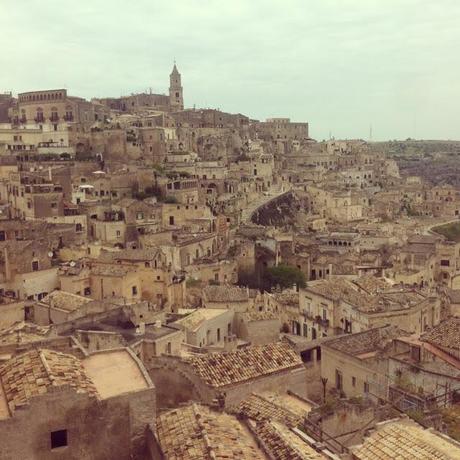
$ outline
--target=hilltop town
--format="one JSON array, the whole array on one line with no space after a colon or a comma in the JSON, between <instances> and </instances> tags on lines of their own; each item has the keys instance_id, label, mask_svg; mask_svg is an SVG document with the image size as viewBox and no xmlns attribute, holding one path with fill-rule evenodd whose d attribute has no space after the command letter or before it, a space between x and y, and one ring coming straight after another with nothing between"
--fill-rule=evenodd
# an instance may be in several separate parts
<instances>
[{"instance_id":1,"label":"hilltop town","mask_svg":"<svg viewBox=\"0 0 460 460\"><path fill-rule=\"evenodd\" d=\"M460 459L460 185L458 181L459 143L414 141L374 143L358 139L318 141L310 137L309 122L280 117L257 121L249 115L187 106L186 79L173 64L167 94L145 93L87 100L64 88L0 94L0 460L35 459L272 459Z\"/></svg>"}]
</instances>

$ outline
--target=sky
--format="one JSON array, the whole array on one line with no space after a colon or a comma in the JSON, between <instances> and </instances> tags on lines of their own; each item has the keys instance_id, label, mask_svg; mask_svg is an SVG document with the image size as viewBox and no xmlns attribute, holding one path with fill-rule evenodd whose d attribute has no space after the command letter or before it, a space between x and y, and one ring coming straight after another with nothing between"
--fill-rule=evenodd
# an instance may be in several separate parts
<instances>
[{"instance_id":1,"label":"sky","mask_svg":"<svg viewBox=\"0 0 460 460\"><path fill-rule=\"evenodd\" d=\"M311 137L320 140L331 137L380 140L414 138L460 140L460 0L454 0L79 0L74 2L51 0L0 0L0 91L20 92L65 87L70 95L84 97L115 97L151 89L155 93L167 93L174 59L181 73L186 107L211 107L230 112L238 112L260 120L271 117L289 117L292 121L309 121Z\"/></svg>"}]
</instances>

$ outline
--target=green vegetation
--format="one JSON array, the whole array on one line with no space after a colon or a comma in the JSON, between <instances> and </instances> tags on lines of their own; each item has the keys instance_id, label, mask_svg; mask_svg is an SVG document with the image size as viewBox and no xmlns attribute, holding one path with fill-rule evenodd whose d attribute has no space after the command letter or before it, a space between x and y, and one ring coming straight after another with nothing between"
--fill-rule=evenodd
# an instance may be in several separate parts
<instances>
[{"instance_id":1,"label":"green vegetation","mask_svg":"<svg viewBox=\"0 0 460 460\"><path fill-rule=\"evenodd\" d=\"M444 236L447 240L456 242L460 242L460 222L454 222L444 225L439 226L433 228L433 231Z\"/></svg>"},{"instance_id":2,"label":"green vegetation","mask_svg":"<svg viewBox=\"0 0 460 460\"><path fill-rule=\"evenodd\" d=\"M133 197L134 198L139 200L143 200L143 199L152 197L156 197L158 201L161 201L163 197L162 198L162 193L160 188L155 185L147 187L142 192L138 190L138 186L139 185L135 184L132 191Z\"/></svg>"},{"instance_id":3,"label":"green vegetation","mask_svg":"<svg viewBox=\"0 0 460 460\"><path fill-rule=\"evenodd\" d=\"M460 404L456 404L451 407L441 410L443 422L446 424L447 432L448 435L457 441L460 441Z\"/></svg>"},{"instance_id":4,"label":"green vegetation","mask_svg":"<svg viewBox=\"0 0 460 460\"><path fill-rule=\"evenodd\" d=\"M265 275L264 280L265 288L269 291L272 287L291 288L295 284L301 288L305 287L305 276L303 272L297 268L292 266L286 265L280 265L268 268Z\"/></svg>"},{"instance_id":5,"label":"green vegetation","mask_svg":"<svg viewBox=\"0 0 460 460\"><path fill-rule=\"evenodd\" d=\"M201 280L200 280L193 278L188 278L186 281L186 287L188 288L197 287L201 286Z\"/></svg>"},{"instance_id":6,"label":"green vegetation","mask_svg":"<svg viewBox=\"0 0 460 460\"><path fill-rule=\"evenodd\" d=\"M165 197L164 202L164 203L169 204L174 204L178 203L178 201L176 197L169 195Z\"/></svg>"},{"instance_id":7,"label":"green vegetation","mask_svg":"<svg viewBox=\"0 0 460 460\"><path fill-rule=\"evenodd\" d=\"M162 164L155 164L153 165L153 169L159 173L162 174L164 174L165 170L164 166L160 165Z\"/></svg>"}]
</instances>

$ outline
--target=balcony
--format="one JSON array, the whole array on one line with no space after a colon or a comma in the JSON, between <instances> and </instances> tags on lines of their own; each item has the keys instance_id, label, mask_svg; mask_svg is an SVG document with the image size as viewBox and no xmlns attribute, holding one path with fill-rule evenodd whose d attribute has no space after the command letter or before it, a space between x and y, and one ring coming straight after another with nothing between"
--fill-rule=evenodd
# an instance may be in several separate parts
<instances>
[{"instance_id":1,"label":"balcony","mask_svg":"<svg viewBox=\"0 0 460 460\"><path fill-rule=\"evenodd\" d=\"M71 114L67 114L63 116L64 121L68 122L72 122L74 119L73 115Z\"/></svg>"},{"instance_id":2,"label":"balcony","mask_svg":"<svg viewBox=\"0 0 460 460\"><path fill-rule=\"evenodd\" d=\"M317 315L314 320L315 323L319 325L323 328L327 329L329 327L330 323L329 319L323 319L321 316Z\"/></svg>"},{"instance_id":3,"label":"balcony","mask_svg":"<svg viewBox=\"0 0 460 460\"><path fill-rule=\"evenodd\" d=\"M314 318L313 316L310 312L306 311L301 311L301 315L305 318L310 320L314 320Z\"/></svg>"}]
</instances>

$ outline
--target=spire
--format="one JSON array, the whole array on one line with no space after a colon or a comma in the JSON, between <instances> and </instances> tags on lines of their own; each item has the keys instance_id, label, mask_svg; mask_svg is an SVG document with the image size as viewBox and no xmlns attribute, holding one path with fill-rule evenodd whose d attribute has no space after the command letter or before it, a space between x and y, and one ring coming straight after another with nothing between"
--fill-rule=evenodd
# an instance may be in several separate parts
<instances>
[{"instance_id":1,"label":"spire","mask_svg":"<svg viewBox=\"0 0 460 460\"><path fill-rule=\"evenodd\" d=\"M174 60L174 64L173 69L171 75L180 75L177 68L176 64L176 60Z\"/></svg>"}]
</instances>

